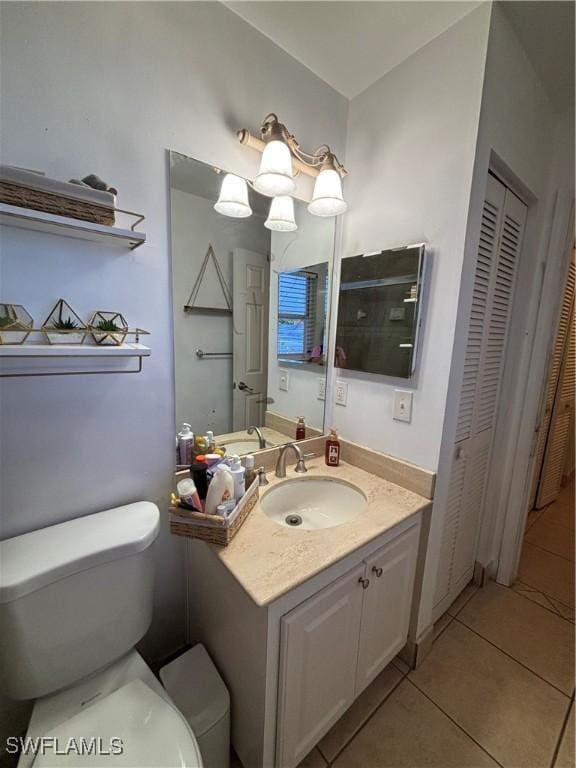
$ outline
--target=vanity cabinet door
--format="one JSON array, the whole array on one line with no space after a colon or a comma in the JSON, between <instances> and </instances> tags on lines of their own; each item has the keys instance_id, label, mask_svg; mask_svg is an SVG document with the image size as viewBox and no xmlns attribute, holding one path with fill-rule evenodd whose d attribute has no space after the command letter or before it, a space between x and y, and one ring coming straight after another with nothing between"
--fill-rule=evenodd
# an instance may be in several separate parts
<instances>
[{"instance_id":1,"label":"vanity cabinet door","mask_svg":"<svg viewBox=\"0 0 576 768\"><path fill-rule=\"evenodd\" d=\"M355 681L363 597L365 593L360 580L364 577L365 565L361 564L328 587L312 597L283 617L281 621L281 644L278 719L277 764L282 768L295 768L351 704L355 696Z\"/></svg>"},{"instance_id":2,"label":"vanity cabinet door","mask_svg":"<svg viewBox=\"0 0 576 768\"><path fill-rule=\"evenodd\" d=\"M364 594L355 696L358 696L404 646L408 633L418 547L420 526L415 526L366 559L366 574L369 584Z\"/></svg>"}]
</instances>

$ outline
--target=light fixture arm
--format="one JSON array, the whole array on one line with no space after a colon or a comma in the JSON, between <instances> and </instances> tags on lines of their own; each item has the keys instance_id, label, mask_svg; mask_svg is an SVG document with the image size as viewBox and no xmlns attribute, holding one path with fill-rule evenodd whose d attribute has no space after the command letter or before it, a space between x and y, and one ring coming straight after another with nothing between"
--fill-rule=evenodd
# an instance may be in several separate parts
<instances>
[{"instance_id":1,"label":"light fixture arm","mask_svg":"<svg viewBox=\"0 0 576 768\"><path fill-rule=\"evenodd\" d=\"M260 129L261 139L259 140L246 129L238 130L237 135L241 143L250 146L262 152L268 142L276 140L285 143L289 148L295 160L294 165L297 169L311 176L316 177L320 171L327 168L335 170L343 177L348 173L328 145L321 145L311 154L302 150L298 141L279 120L275 113L269 113L264 119Z\"/></svg>"}]
</instances>

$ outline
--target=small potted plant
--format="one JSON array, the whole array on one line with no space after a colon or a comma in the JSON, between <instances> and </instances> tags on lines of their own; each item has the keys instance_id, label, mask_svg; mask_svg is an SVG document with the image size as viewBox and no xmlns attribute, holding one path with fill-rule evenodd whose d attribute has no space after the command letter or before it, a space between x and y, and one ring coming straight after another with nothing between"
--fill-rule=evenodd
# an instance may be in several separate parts
<instances>
[{"instance_id":1,"label":"small potted plant","mask_svg":"<svg viewBox=\"0 0 576 768\"><path fill-rule=\"evenodd\" d=\"M50 344L71 345L82 344L88 329L81 319L64 299L60 299L53 308L43 325L42 329Z\"/></svg>"},{"instance_id":2,"label":"small potted plant","mask_svg":"<svg viewBox=\"0 0 576 768\"><path fill-rule=\"evenodd\" d=\"M111 345L120 346L124 341L128 331L128 324L122 314L118 312L97 311L93 315L89 323L89 328L95 342L100 345Z\"/></svg>"},{"instance_id":3,"label":"small potted plant","mask_svg":"<svg viewBox=\"0 0 576 768\"><path fill-rule=\"evenodd\" d=\"M18 345L23 343L29 335L33 328L33 320L31 316L23 306L14 304L0 303L0 344L13 345Z\"/></svg>"}]
</instances>

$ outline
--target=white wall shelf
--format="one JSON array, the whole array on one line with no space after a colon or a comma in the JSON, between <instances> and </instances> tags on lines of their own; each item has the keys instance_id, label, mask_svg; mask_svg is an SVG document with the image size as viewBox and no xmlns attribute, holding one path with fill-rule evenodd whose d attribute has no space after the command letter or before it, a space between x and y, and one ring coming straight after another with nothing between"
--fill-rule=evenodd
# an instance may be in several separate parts
<instances>
[{"instance_id":1,"label":"white wall shelf","mask_svg":"<svg viewBox=\"0 0 576 768\"><path fill-rule=\"evenodd\" d=\"M72 218L6 204L0 202L0 225L33 230L107 244L123 248L134 250L146 241L146 233L93 223ZM138 217L135 226L144 219L138 214L126 211L118 212Z\"/></svg>"},{"instance_id":2,"label":"white wall shelf","mask_svg":"<svg viewBox=\"0 0 576 768\"><path fill-rule=\"evenodd\" d=\"M0 345L0 378L17 377L106 373L139 373L142 369L142 359L151 355L151 348L138 343L126 343L116 346L74 345L25 344L19 345ZM130 362L137 360L137 367L129 367ZM80 360L81 368L77 367Z\"/></svg>"}]
</instances>

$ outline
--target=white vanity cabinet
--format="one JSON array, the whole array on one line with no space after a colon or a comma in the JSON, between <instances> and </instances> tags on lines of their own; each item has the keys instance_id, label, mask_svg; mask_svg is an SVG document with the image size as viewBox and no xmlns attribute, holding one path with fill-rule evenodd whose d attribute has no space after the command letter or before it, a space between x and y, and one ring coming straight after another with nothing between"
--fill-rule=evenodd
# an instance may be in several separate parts
<instances>
[{"instance_id":1,"label":"white vanity cabinet","mask_svg":"<svg viewBox=\"0 0 576 768\"><path fill-rule=\"evenodd\" d=\"M422 516L417 512L266 605L257 605L219 557L218 550L193 539L187 543L188 640L193 643L204 642L231 694L232 743L245 768L295 768L406 643L412 604Z\"/></svg>"},{"instance_id":2,"label":"white vanity cabinet","mask_svg":"<svg viewBox=\"0 0 576 768\"><path fill-rule=\"evenodd\" d=\"M283 768L295 768L366 687L384 668L406 643L418 545L418 527L409 530L365 559L361 564L281 618L280 666L277 735L277 764Z\"/></svg>"}]
</instances>

